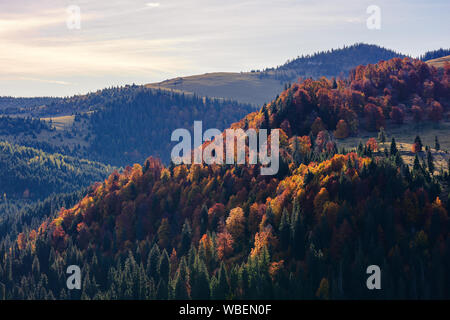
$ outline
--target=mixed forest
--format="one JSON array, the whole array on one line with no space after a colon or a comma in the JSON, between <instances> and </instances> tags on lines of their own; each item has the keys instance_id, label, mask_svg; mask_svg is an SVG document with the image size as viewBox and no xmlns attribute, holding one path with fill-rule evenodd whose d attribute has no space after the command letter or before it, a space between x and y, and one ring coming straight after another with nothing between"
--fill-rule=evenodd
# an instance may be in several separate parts
<instances>
[{"instance_id":1,"label":"mixed forest","mask_svg":"<svg viewBox=\"0 0 450 320\"><path fill-rule=\"evenodd\" d=\"M450 277L449 197L450 165L435 171L429 145L424 149L419 136L415 139L412 152L416 157L413 165L406 164L393 138L388 144L382 137L362 142L356 150L339 149L339 140L362 131L382 132L386 124L401 125L406 122L440 122L448 120L450 104L450 67L436 69L419 60L395 58L354 68L346 78L305 79L290 85L271 102L233 124L231 128L280 129L280 170L276 176L261 176L258 165L165 165L154 157L111 174L107 179L94 184L78 202L75 194L66 199L49 198L46 203L52 208L46 214L40 210L43 223L29 222L22 231L20 219L11 220L12 229L17 233L17 238L5 237L3 227L0 245L0 298L13 299L448 299L450 295ZM65 272L68 265L79 265L82 269L82 290L67 290ZM382 290L368 291L366 285L366 267L375 264L382 269ZM109 109L127 110L138 106L124 102ZM97 137L100 145L108 140L106 133ZM28 219L31 208L25 208L21 217ZM91 119L101 119L100 113Z\"/></svg>"}]
</instances>

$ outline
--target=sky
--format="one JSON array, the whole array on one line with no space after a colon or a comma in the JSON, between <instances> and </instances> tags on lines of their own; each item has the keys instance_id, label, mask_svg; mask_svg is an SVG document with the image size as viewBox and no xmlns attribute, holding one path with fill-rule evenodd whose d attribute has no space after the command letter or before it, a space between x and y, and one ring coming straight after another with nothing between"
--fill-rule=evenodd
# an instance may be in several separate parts
<instances>
[{"instance_id":1,"label":"sky","mask_svg":"<svg viewBox=\"0 0 450 320\"><path fill-rule=\"evenodd\" d=\"M0 0L0 96L66 96L85 93L112 86L158 82L175 77L219 71L238 72L277 66L300 55L362 42L380 45L415 57L429 50L450 47L450 18L450 2L446 0L425 1L407 0L345 0L124 0ZM366 10L371 5L378 6L380 14L380 29L367 28L367 20L373 13Z\"/></svg>"}]
</instances>

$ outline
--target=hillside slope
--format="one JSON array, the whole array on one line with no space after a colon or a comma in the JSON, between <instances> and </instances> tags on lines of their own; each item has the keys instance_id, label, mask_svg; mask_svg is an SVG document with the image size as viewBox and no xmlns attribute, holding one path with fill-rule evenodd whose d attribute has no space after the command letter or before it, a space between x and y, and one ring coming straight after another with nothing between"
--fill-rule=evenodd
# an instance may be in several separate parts
<instances>
[{"instance_id":1,"label":"hillside slope","mask_svg":"<svg viewBox=\"0 0 450 320\"><path fill-rule=\"evenodd\" d=\"M215 128L222 130L248 113L255 110L253 106L229 100L215 99L189 94L170 92L166 90L151 89L136 85L105 89L88 95L65 98L38 108L28 107L27 112L35 118L23 118L23 114L15 114L20 117L0 116L0 139L53 153L58 153L92 160L117 166L124 166L137 162L143 162L149 154L159 157L168 164L171 147L175 144L171 142L171 132L178 128L192 128L194 120L203 121L204 128Z\"/></svg>"},{"instance_id":2,"label":"hillside slope","mask_svg":"<svg viewBox=\"0 0 450 320\"><path fill-rule=\"evenodd\" d=\"M188 92L195 93L201 96L205 96L214 97L237 100L243 103L248 103L257 105L261 105L276 96L283 88L283 84L278 80L269 78L265 79L261 78L259 73L241 73L217 72L185 77L180 77L168 80L158 83L148 84L147 87L154 88L168 89L180 92Z\"/></svg>"},{"instance_id":3,"label":"hillside slope","mask_svg":"<svg viewBox=\"0 0 450 320\"><path fill-rule=\"evenodd\" d=\"M450 55L448 56L446 56L430 60L426 61L426 63L437 68L442 68L444 67L446 63L450 63Z\"/></svg>"},{"instance_id":4,"label":"hillside slope","mask_svg":"<svg viewBox=\"0 0 450 320\"><path fill-rule=\"evenodd\" d=\"M27 199L32 200L43 199L53 193L72 192L88 186L97 181L101 181L113 171L112 167L103 164L57 154L51 154L35 149L11 144L7 142L0 141L0 193L2 197L2 201L8 199Z\"/></svg>"},{"instance_id":5,"label":"hillside slope","mask_svg":"<svg viewBox=\"0 0 450 320\"><path fill-rule=\"evenodd\" d=\"M378 152L373 141L354 153L337 154L336 142L323 126L330 128L341 120L348 121L350 128L358 128L358 114L367 112L371 115L365 125L376 128L385 118L386 109L415 98L426 99L433 116L438 103L447 112L449 95L448 70L438 71L417 60L393 59L379 64L356 68L347 79L334 83L325 79L294 84L268 105L234 124L233 128L280 128L280 170L276 176L260 176L258 166L179 165L166 168L152 157L141 166L137 164L120 174L114 173L104 183L98 184L75 207L61 210L57 218L45 221L38 230L21 233L13 247L0 246L2 265L17 267L0 269L0 280L7 298L158 299L343 299L448 299L450 295L449 276L445 271L450 269L449 198L440 198L450 182L450 171L434 174L430 166L416 161L412 167L406 166L393 142L389 151ZM64 267L70 264L82 265L84 281L81 292L66 291ZM374 264L382 269L382 290L368 291L366 285L366 267ZM48 286L40 281L48 278ZM318 114L324 119L316 122ZM410 103L404 109L409 113Z\"/></svg>"},{"instance_id":6,"label":"hillside slope","mask_svg":"<svg viewBox=\"0 0 450 320\"><path fill-rule=\"evenodd\" d=\"M338 49L321 52L311 55L299 57L288 62L281 66L260 71L236 73L211 73L167 80L159 83L148 84L147 87L158 88L164 88L173 90L190 92L211 97L220 97L257 105L261 105L270 101L283 90L285 83L297 81L299 77L306 78L333 77L346 76L351 69L359 65L364 65L397 57L404 57L404 55L395 52L375 45L360 44Z\"/></svg>"}]
</instances>

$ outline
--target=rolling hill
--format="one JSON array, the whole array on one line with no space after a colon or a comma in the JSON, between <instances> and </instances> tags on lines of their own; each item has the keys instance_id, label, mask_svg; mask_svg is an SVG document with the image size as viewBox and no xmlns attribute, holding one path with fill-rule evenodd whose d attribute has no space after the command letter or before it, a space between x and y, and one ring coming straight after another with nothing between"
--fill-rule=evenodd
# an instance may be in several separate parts
<instances>
[{"instance_id":1,"label":"rolling hill","mask_svg":"<svg viewBox=\"0 0 450 320\"><path fill-rule=\"evenodd\" d=\"M104 89L89 94L63 98L17 98L5 97L0 99L0 111L1 117L0 138L11 143L36 148L49 153L59 153L75 157L79 157L114 165L123 166L136 162L142 163L149 154L162 158L168 164L171 145L169 133L179 127L190 128L194 120L202 120L206 127L224 129L250 112L270 101L291 83L296 81L298 77L309 78L318 78L323 75L330 77L348 74L350 69L358 64L363 65L403 55L374 45L357 44L352 46L296 58L281 66L260 71L236 73L211 73L203 75L172 79L161 83L144 86L134 85ZM446 52L444 49L426 53L423 57L435 57ZM246 102L253 104L238 103L234 100ZM207 97L220 97L216 99Z\"/></svg>"},{"instance_id":2,"label":"rolling hill","mask_svg":"<svg viewBox=\"0 0 450 320\"><path fill-rule=\"evenodd\" d=\"M218 98L233 99L245 103L257 105L261 105L277 95L283 88L283 84L278 79L267 79L261 78L259 73L249 73L245 72L239 73L221 72L200 75L181 77L164 81L159 83L148 84L146 87L151 88L155 88L171 90L177 92L183 92L194 93L201 96L218 97Z\"/></svg>"},{"instance_id":3,"label":"rolling hill","mask_svg":"<svg viewBox=\"0 0 450 320\"><path fill-rule=\"evenodd\" d=\"M415 149L417 157L412 166L406 165L394 143L380 151L374 139L353 152L338 149L336 140L355 133L362 127L369 132L376 131L388 121L418 119L421 112L437 124L449 110L450 88L448 71L435 69L418 60L394 58L374 65L360 66L351 71L348 78L339 80L308 79L290 86L267 105L233 124L231 128L280 129L280 170L276 176L261 176L257 165L184 165L165 167L154 157L128 168L122 174L114 173L103 183L98 184L72 208L62 209L56 218L44 221L37 230L21 233L13 246L0 245L1 265L16 267L0 269L0 290L7 299L49 299L54 298L111 299L448 299L450 295L449 276L446 272L450 267L450 231L448 188L450 173L448 168L435 174L430 157L425 164L418 160L423 151ZM66 291L65 265L76 264L83 268L82 291ZM382 268L382 290L366 290L366 267L374 264Z\"/></svg>"},{"instance_id":4,"label":"rolling hill","mask_svg":"<svg viewBox=\"0 0 450 320\"><path fill-rule=\"evenodd\" d=\"M259 71L235 73L209 73L202 75L175 78L158 83L147 84L147 87L156 88L164 88L172 90L190 92L205 96L231 99L260 106L272 100L278 93L282 91L286 83L295 82L299 77L306 78L330 77L346 76L350 70L359 65L364 65L390 59L394 57L404 57L404 55L395 52L375 45L361 44L356 44L341 49L319 52L312 55L302 56L287 62L283 65L275 68L269 68L263 71Z\"/></svg>"},{"instance_id":5,"label":"rolling hill","mask_svg":"<svg viewBox=\"0 0 450 320\"><path fill-rule=\"evenodd\" d=\"M86 95L66 98L48 105L35 108L30 107L27 112L33 117L4 116L0 118L0 138L9 142L43 150L50 153L59 153L75 157L88 159L117 166L124 166L137 162L143 162L148 155L156 155L168 163L170 154L172 131L178 128L191 128L195 120L203 121L204 127L224 129L250 112L256 110L253 106L229 100L208 98L195 95L148 88L134 85L116 88L110 88Z\"/></svg>"},{"instance_id":6,"label":"rolling hill","mask_svg":"<svg viewBox=\"0 0 450 320\"><path fill-rule=\"evenodd\" d=\"M450 55L449 55L447 56L446 56L430 60L426 61L428 64L437 68L442 68L444 67L446 63L450 63Z\"/></svg>"}]
</instances>

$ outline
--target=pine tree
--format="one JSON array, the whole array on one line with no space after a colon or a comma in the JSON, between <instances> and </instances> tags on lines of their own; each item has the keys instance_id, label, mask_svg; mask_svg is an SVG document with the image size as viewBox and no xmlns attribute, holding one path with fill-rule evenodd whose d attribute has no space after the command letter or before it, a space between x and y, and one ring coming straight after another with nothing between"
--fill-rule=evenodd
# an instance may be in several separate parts
<instances>
[{"instance_id":1,"label":"pine tree","mask_svg":"<svg viewBox=\"0 0 450 320\"><path fill-rule=\"evenodd\" d=\"M380 129L378 135L378 139L380 143L384 144L386 140L386 136L385 132L384 127L380 127Z\"/></svg>"},{"instance_id":2,"label":"pine tree","mask_svg":"<svg viewBox=\"0 0 450 320\"><path fill-rule=\"evenodd\" d=\"M364 147L362 143L362 141L360 141L358 145L357 152L358 156L363 156L364 152Z\"/></svg>"},{"instance_id":3,"label":"pine tree","mask_svg":"<svg viewBox=\"0 0 450 320\"><path fill-rule=\"evenodd\" d=\"M206 233L208 226L208 209L205 204L204 206L203 204L200 214L200 234L202 235Z\"/></svg>"},{"instance_id":4,"label":"pine tree","mask_svg":"<svg viewBox=\"0 0 450 320\"><path fill-rule=\"evenodd\" d=\"M186 300L190 299L187 286L187 278L188 274L186 264L186 262L184 256L181 260L179 267L176 274L175 275L173 282L172 288L173 288L172 298L175 300Z\"/></svg>"},{"instance_id":5,"label":"pine tree","mask_svg":"<svg viewBox=\"0 0 450 320\"><path fill-rule=\"evenodd\" d=\"M399 152L398 151L396 144L395 138L392 138L390 149L390 156L394 156L395 155Z\"/></svg>"},{"instance_id":6,"label":"pine tree","mask_svg":"<svg viewBox=\"0 0 450 320\"><path fill-rule=\"evenodd\" d=\"M187 253L191 245L192 236L192 232L191 228L187 219L186 219L182 229L180 245L179 246L178 254L180 257Z\"/></svg>"},{"instance_id":7,"label":"pine tree","mask_svg":"<svg viewBox=\"0 0 450 320\"><path fill-rule=\"evenodd\" d=\"M169 240L170 234L170 226L167 218L163 218L157 232L158 236L158 243L161 248L166 248L168 247L170 243L170 238Z\"/></svg>"},{"instance_id":8,"label":"pine tree","mask_svg":"<svg viewBox=\"0 0 450 320\"><path fill-rule=\"evenodd\" d=\"M195 261L194 265L191 271L190 282L192 299L196 299L205 300L210 299L210 285L208 273L206 266L203 260L197 255Z\"/></svg>"},{"instance_id":9,"label":"pine tree","mask_svg":"<svg viewBox=\"0 0 450 320\"><path fill-rule=\"evenodd\" d=\"M159 281L158 276L158 270L160 258L160 252L159 247L155 244L154 244L149 254L147 264L147 275L149 278L153 278L157 283Z\"/></svg>"},{"instance_id":10,"label":"pine tree","mask_svg":"<svg viewBox=\"0 0 450 320\"><path fill-rule=\"evenodd\" d=\"M433 175L435 169L433 156L430 150L428 150L427 155L427 165L430 173Z\"/></svg>"},{"instance_id":11,"label":"pine tree","mask_svg":"<svg viewBox=\"0 0 450 320\"><path fill-rule=\"evenodd\" d=\"M263 108L263 122L261 128L264 129L270 129L270 120L267 108L265 105Z\"/></svg>"},{"instance_id":12,"label":"pine tree","mask_svg":"<svg viewBox=\"0 0 450 320\"><path fill-rule=\"evenodd\" d=\"M303 223L303 219L300 211L300 207L296 198L294 201L292 217L291 230L291 234L293 249L294 256L298 259L303 259L305 252L305 229Z\"/></svg>"},{"instance_id":13,"label":"pine tree","mask_svg":"<svg viewBox=\"0 0 450 320\"><path fill-rule=\"evenodd\" d=\"M438 138L438 136L435 136L435 150L438 151L440 150L440 144Z\"/></svg>"},{"instance_id":14,"label":"pine tree","mask_svg":"<svg viewBox=\"0 0 450 320\"><path fill-rule=\"evenodd\" d=\"M227 272L224 263L222 262L218 273L217 286L214 298L218 300L224 300L228 298L230 292L230 288L229 286Z\"/></svg>"},{"instance_id":15,"label":"pine tree","mask_svg":"<svg viewBox=\"0 0 450 320\"><path fill-rule=\"evenodd\" d=\"M289 215L286 208L283 211L279 229L281 246L283 250L287 250L288 246L289 246L290 234L290 228Z\"/></svg>"},{"instance_id":16,"label":"pine tree","mask_svg":"<svg viewBox=\"0 0 450 320\"><path fill-rule=\"evenodd\" d=\"M421 152L423 147L423 144L422 144L420 136L416 136L415 140L414 141L415 151L413 152Z\"/></svg>"},{"instance_id":17,"label":"pine tree","mask_svg":"<svg viewBox=\"0 0 450 320\"><path fill-rule=\"evenodd\" d=\"M159 278L164 281L166 284L166 286L169 282L170 268L170 260L167 251L166 252L165 248L160 256L158 268Z\"/></svg>"},{"instance_id":18,"label":"pine tree","mask_svg":"<svg viewBox=\"0 0 450 320\"><path fill-rule=\"evenodd\" d=\"M415 156L413 168L414 171L419 172L421 169L421 167L419 159L417 153Z\"/></svg>"},{"instance_id":19,"label":"pine tree","mask_svg":"<svg viewBox=\"0 0 450 320\"><path fill-rule=\"evenodd\" d=\"M160 279L160 280L157 286L156 299L159 300L167 300L168 298L168 286L164 279Z\"/></svg>"}]
</instances>

